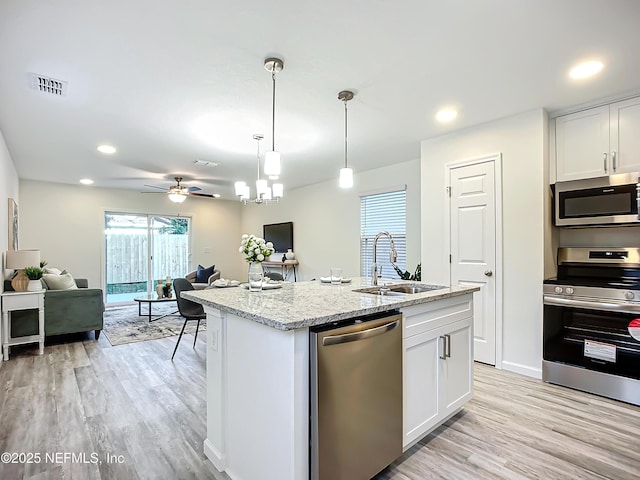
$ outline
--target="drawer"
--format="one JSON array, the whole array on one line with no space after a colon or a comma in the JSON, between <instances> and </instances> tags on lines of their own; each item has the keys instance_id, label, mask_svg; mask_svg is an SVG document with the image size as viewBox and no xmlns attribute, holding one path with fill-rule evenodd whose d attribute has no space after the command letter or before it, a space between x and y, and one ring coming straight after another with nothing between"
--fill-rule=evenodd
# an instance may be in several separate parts
<instances>
[{"instance_id":1,"label":"drawer","mask_svg":"<svg viewBox=\"0 0 640 480\"><path fill-rule=\"evenodd\" d=\"M11 293L2 295L2 311L5 312L17 310L42 308L44 305L44 293Z\"/></svg>"},{"instance_id":2,"label":"drawer","mask_svg":"<svg viewBox=\"0 0 640 480\"><path fill-rule=\"evenodd\" d=\"M400 309L403 314L403 338L405 338L425 332L472 316L473 311L472 298L472 294L468 294L404 308Z\"/></svg>"}]
</instances>

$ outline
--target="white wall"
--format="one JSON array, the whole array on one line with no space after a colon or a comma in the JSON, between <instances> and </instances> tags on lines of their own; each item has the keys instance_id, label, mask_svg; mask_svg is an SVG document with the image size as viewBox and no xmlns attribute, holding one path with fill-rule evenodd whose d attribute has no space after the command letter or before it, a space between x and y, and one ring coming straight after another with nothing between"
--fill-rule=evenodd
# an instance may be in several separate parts
<instances>
[{"instance_id":1,"label":"white wall","mask_svg":"<svg viewBox=\"0 0 640 480\"><path fill-rule=\"evenodd\" d=\"M233 253L237 251L241 230L240 225L241 205L237 202L196 198L189 198L180 205L171 203L164 195L147 195L133 191L22 180L20 184L20 238L21 248L37 248L41 250L41 256L49 265L66 269L76 277L88 279L91 288L104 288L103 279L104 211L190 216L192 220L192 265L208 266L214 263L224 277L235 278L245 278L242 262Z\"/></svg>"},{"instance_id":2,"label":"white wall","mask_svg":"<svg viewBox=\"0 0 640 480\"><path fill-rule=\"evenodd\" d=\"M449 251L443 232L445 218L444 214L448 209L445 198L445 164L502 152L503 181L503 252L498 252L503 262L503 338L496 340L502 343L503 358L502 368L537 377L541 377L542 345L542 284L544 277L544 247L550 236L545 236L545 195L548 189L545 164L548 160L547 137L547 115L542 109L495 121L424 142L422 146L422 243L423 281L449 284L450 279L448 259Z\"/></svg>"},{"instance_id":3,"label":"white wall","mask_svg":"<svg viewBox=\"0 0 640 480\"><path fill-rule=\"evenodd\" d=\"M0 132L0 198L3 202L0 206L0 252L2 252L2 263L0 271L4 272L4 253L8 248L8 231L9 227L8 208L8 199L13 197L20 209L19 198L19 182L18 175L3 137L2 132ZM4 287L3 282L0 282L0 292L3 292ZM18 231L20 235L21 230L19 227ZM20 214L19 219L22 219Z\"/></svg>"},{"instance_id":4,"label":"white wall","mask_svg":"<svg viewBox=\"0 0 640 480\"><path fill-rule=\"evenodd\" d=\"M266 205L252 205L245 207L242 218L243 232L262 236L262 224L292 221L294 225L294 251L299 262L298 280L308 280L328 275L330 267L342 267L344 276L360 276L359 248L360 226L360 194L379 189L407 185L407 270L412 271L420 260L420 160L413 160L354 174L354 188L347 190L340 189L337 184L338 167L336 167L336 179L285 192L285 197L278 204Z\"/></svg>"}]
</instances>

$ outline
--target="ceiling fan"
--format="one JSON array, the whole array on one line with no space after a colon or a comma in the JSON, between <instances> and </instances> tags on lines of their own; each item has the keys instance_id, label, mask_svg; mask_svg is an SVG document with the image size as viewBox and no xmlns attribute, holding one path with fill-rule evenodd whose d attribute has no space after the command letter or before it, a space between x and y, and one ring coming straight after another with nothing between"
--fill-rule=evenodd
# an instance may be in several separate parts
<instances>
[{"instance_id":1,"label":"ceiling fan","mask_svg":"<svg viewBox=\"0 0 640 480\"><path fill-rule=\"evenodd\" d=\"M196 186L187 187L180 184L184 178L180 177L174 177L176 184L167 188L150 185L144 185L147 187L159 189L167 193L170 200L175 203L181 203L185 200L187 196L195 196L215 199L221 196L218 194L212 194L196 193L202 189ZM159 192L141 192L144 193L161 193Z\"/></svg>"}]
</instances>

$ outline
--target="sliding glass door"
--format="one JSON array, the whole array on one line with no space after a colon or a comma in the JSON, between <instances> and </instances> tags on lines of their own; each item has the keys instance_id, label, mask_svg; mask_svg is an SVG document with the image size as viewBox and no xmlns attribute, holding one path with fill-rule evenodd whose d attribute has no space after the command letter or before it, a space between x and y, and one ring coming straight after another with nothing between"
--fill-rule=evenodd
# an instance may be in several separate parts
<instances>
[{"instance_id":1,"label":"sliding glass door","mask_svg":"<svg viewBox=\"0 0 640 480\"><path fill-rule=\"evenodd\" d=\"M157 282L168 278L183 277L189 270L190 248L190 218L113 212L105 212L105 246L106 304L112 304L132 302L134 298L154 293Z\"/></svg>"}]
</instances>

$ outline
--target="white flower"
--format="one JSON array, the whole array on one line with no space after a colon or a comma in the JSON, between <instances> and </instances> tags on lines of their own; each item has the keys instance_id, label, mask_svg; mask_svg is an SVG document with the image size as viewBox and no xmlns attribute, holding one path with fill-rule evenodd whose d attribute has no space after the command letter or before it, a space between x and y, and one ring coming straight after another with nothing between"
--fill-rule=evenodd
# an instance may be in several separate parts
<instances>
[{"instance_id":1,"label":"white flower","mask_svg":"<svg viewBox=\"0 0 640 480\"><path fill-rule=\"evenodd\" d=\"M249 235L247 234L243 234L242 236L242 240L247 240L249 237Z\"/></svg>"},{"instance_id":2,"label":"white flower","mask_svg":"<svg viewBox=\"0 0 640 480\"><path fill-rule=\"evenodd\" d=\"M258 254L256 258L259 262L261 262L265 259L264 255L260 254Z\"/></svg>"},{"instance_id":3,"label":"white flower","mask_svg":"<svg viewBox=\"0 0 640 480\"><path fill-rule=\"evenodd\" d=\"M244 249L242 245L239 249L239 253L243 253Z\"/></svg>"},{"instance_id":4,"label":"white flower","mask_svg":"<svg viewBox=\"0 0 640 480\"><path fill-rule=\"evenodd\" d=\"M267 242L266 245L267 248L269 249L273 249L273 243L271 242Z\"/></svg>"}]
</instances>

